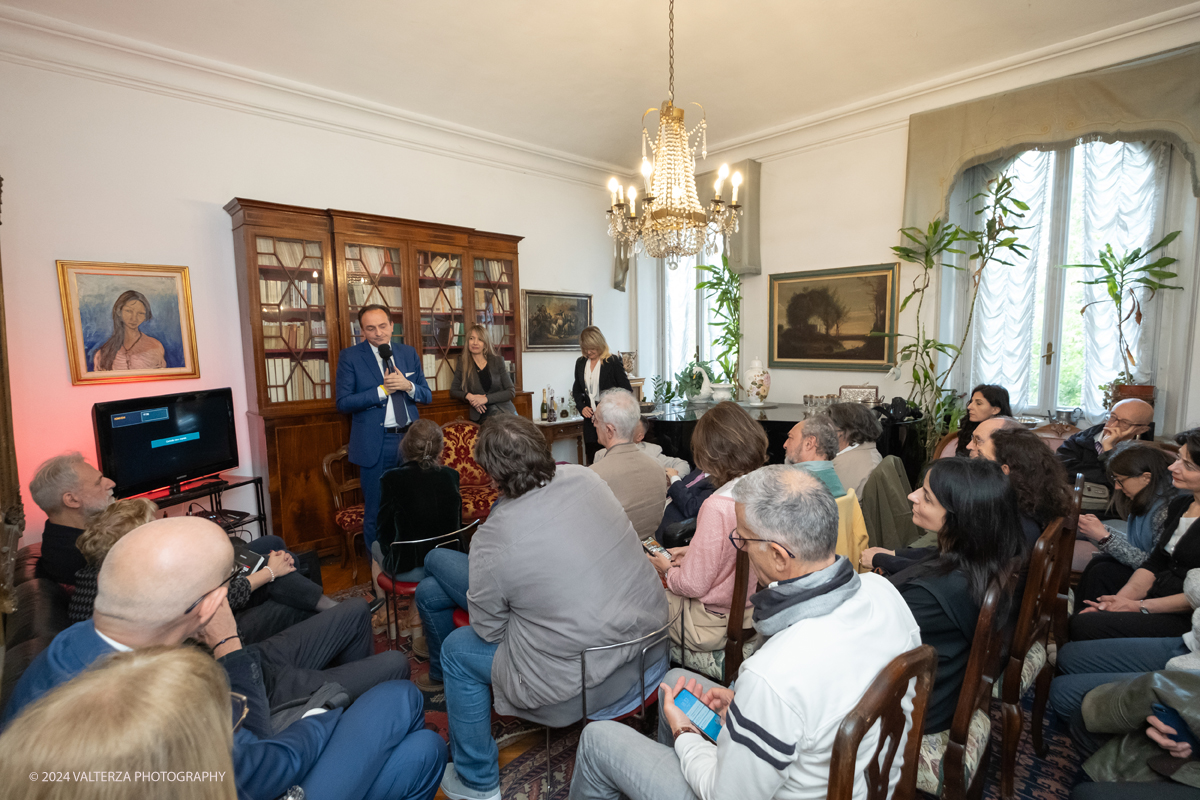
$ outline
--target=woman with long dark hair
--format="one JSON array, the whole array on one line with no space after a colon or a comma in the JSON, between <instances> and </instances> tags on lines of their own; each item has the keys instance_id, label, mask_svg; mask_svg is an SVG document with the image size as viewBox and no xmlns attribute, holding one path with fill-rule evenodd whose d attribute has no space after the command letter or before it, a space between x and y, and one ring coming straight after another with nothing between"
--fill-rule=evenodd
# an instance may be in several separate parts
<instances>
[{"instance_id":1,"label":"woman with long dark hair","mask_svg":"<svg viewBox=\"0 0 1200 800\"><path fill-rule=\"evenodd\" d=\"M998 464L985 459L953 459L935 460L926 472L923 484L908 497L913 504L913 521L918 527L938 532L938 551L890 578L900 591L921 628L923 643L933 645L938 650L938 668L926 721L925 734L946 730L952 721L984 595L993 579L1001 583L1004 601L999 613L1006 614L1013 608L1018 569L1025 551L1016 497L1011 484Z\"/></svg>"},{"instance_id":2,"label":"woman with long dark hair","mask_svg":"<svg viewBox=\"0 0 1200 800\"><path fill-rule=\"evenodd\" d=\"M956 451L957 456L970 456L967 447L978 424L995 416L1012 416L1008 390L1004 387L996 385L982 384L973 388L968 402L966 416L961 420Z\"/></svg>"},{"instance_id":3,"label":"woman with long dark hair","mask_svg":"<svg viewBox=\"0 0 1200 800\"><path fill-rule=\"evenodd\" d=\"M1149 556L1162 532L1170 501L1179 495L1179 490L1174 486L1170 468L1174 459L1162 449L1152 444L1138 441L1126 441L1115 447L1105 466L1117 490L1115 505L1118 513L1127 520L1126 531L1120 531L1104 524L1094 515L1081 515L1078 530L1102 552L1133 569L1138 568Z\"/></svg>"},{"instance_id":4,"label":"woman with long dark hair","mask_svg":"<svg viewBox=\"0 0 1200 800\"><path fill-rule=\"evenodd\" d=\"M119 295L112 308L113 335L93 353L93 371L158 369L166 367L165 349L159 340L142 332L140 326L154 317L146 295L134 290L128 290Z\"/></svg>"},{"instance_id":5,"label":"woman with long dark hair","mask_svg":"<svg viewBox=\"0 0 1200 800\"><path fill-rule=\"evenodd\" d=\"M1070 493L1065 469L1042 439L1032 432L1023 428L1011 428L995 431L991 437L995 461L1008 476L1016 497L1026 537L1026 545L1030 550L1046 526L1054 520L1067 514L1070 507Z\"/></svg>"}]
</instances>

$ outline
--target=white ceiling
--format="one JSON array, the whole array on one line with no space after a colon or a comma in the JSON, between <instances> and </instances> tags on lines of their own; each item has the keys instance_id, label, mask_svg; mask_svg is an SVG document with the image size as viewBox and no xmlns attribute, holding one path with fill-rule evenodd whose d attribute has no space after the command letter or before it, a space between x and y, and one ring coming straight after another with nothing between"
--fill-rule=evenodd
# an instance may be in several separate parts
<instances>
[{"instance_id":1,"label":"white ceiling","mask_svg":"<svg viewBox=\"0 0 1200 800\"><path fill-rule=\"evenodd\" d=\"M601 162L634 164L639 156L640 113L663 102L667 88L667 0L421 0L3 0L7 5L110 33L323 88ZM1193 0L874 0L679 0L676 9L676 101L702 103L708 112L710 147L878 96L1189 5ZM687 106L689 123L695 123L695 106Z\"/></svg>"}]
</instances>

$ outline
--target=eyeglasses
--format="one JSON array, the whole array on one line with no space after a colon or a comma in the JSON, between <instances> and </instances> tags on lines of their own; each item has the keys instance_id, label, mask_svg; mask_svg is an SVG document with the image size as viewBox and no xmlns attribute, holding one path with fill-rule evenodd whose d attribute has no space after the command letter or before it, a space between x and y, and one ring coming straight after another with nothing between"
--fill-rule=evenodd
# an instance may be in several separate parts
<instances>
[{"instance_id":1,"label":"eyeglasses","mask_svg":"<svg viewBox=\"0 0 1200 800\"><path fill-rule=\"evenodd\" d=\"M1107 421L1116 423L1124 427L1149 427L1146 424L1136 423L1121 418L1112 413L1107 416Z\"/></svg>"},{"instance_id":2,"label":"eyeglasses","mask_svg":"<svg viewBox=\"0 0 1200 800\"><path fill-rule=\"evenodd\" d=\"M248 700L246 696L235 692L230 692L231 703L232 707L233 731L238 731L241 727L248 714Z\"/></svg>"},{"instance_id":3,"label":"eyeglasses","mask_svg":"<svg viewBox=\"0 0 1200 800\"><path fill-rule=\"evenodd\" d=\"M784 550L791 558L795 559L796 557L791 551L779 543L761 539L749 539L736 535L731 532L728 536L730 541L737 550L744 550L747 543L758 542L769 544L774 544Z\"/></svg>"},{"instance_id":4,"label":"eyeglasses","mask_svg":"<svg viewBox=\"0 0 1200 800\"><path fill-rule=\"evenodd\" d=\"M224 586L239 574L240 570L239 566L235 564L229 576L221 582L218 586L204 594L189 606L184 612L184 616L190 614L208 595Z\"/></svg>"}]
</instances>

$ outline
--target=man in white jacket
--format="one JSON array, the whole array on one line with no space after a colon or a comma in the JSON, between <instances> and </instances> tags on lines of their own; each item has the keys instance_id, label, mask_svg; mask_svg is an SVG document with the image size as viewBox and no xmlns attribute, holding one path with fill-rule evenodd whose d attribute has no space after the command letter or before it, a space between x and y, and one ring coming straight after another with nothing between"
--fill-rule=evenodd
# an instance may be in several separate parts
<instances>
[{"instance_id":1,"label":"man in white jacket","mask_svg":"<svg viewBox=\"0 0 1200 800\"><path fill-rule=\"evenodd\" d=\"M727 689L685 670L672 670L660 690L659 744L652 743L627 726L612 721L588 724L581 737L570 794L571 800L678 800L734 798L741 800L794 799L817 800L826 796L832 746L838 727L878 674L895 656L921 645L919 627L901 596L887 580L873 574L858 575L846 558L834 555L838 529L838 509L826 486L808 473L781 465L764 467L741 479L734 489L738 527L730 537L740 549L746 549L757 575L770 586L754 595L754 627L768 639L743 665L734 688ZM685 686L721 717L722 726L715 743L705 739L673 700ZM863 770L877 743L877 727L863 739L856 771L855 797L866 796ZM892 784L899 778L900 757L893 763Z\"/></svg>"}]
</instances>

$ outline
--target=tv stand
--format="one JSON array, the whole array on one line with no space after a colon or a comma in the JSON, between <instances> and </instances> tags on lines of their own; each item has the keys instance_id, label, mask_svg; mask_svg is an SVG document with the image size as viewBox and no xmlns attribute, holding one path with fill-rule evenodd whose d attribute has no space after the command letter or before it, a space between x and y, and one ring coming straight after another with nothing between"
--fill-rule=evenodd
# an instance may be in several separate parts
<instances>
[{"instance_id":1,"label":"tv stand","mask_svg":"<svg viewBox=\"0 0 1200 800\"><path fill-rule=\"evenodd\" d=\"M190 485L175 483L167 489L143 494L138 496L153 501L160 509L208 498L212 511L219 513L222 509L222 497L224 492L241 487L254 485L257 512L239 521L239 527L258 522L259 536L266 535L266 530L262 478L255 476L244 476L230 474Z\"/></svg>"}]
</instances>

